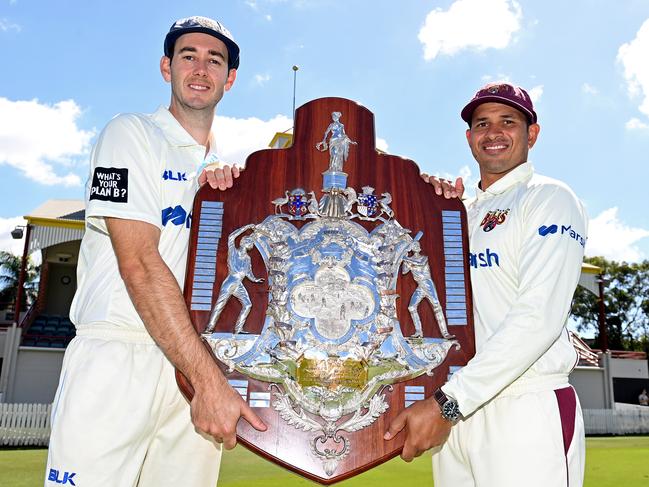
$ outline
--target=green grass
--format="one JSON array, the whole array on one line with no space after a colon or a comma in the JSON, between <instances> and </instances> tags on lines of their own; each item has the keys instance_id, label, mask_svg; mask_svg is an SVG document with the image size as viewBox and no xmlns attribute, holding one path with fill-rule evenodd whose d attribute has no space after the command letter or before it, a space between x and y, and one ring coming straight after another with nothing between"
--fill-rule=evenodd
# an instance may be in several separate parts
<instances>
[{"instance_id":1,"label":"green grass","mask_svg":"<svg viewBox=\"0 0 649 487\"><path fill-rule=\"evenodd\" d=\"M649 437L607 437L587 439L587 458L585 487L649 487ZM241 447L224 454L219 487L241 487L253 485L268 487L282 487L313 486L314 484L261 459ZM358 476L335 485L342 487L398 486L403 487L419 487L432 486L430 457L427 453L409 465L398 458ZM0 487L31 487L42 486L47 451L38 449L24 450L0 450Z\"/></svg>"},{"instance_id":2,"label":"green grass","mask_svg":"<svg viewBox=\"0 0 649 487\"><path fill-rule=\"evenodd\" d=\"M649 487L649 437L642 437L615 437L587 438L587 449L585 483L585 487Z\"/></svg>"}]
</instances>

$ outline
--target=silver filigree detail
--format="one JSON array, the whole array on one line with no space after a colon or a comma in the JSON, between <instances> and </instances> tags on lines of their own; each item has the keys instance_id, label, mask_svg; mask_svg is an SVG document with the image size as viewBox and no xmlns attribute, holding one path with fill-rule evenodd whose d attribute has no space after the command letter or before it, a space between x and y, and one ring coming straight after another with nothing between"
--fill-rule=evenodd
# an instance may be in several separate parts
<instances>
[{"instance_id":1,"label":"silver filigree detail","mask_svg":"<svg viewBox=\"0 0 649 487\"><path fill-rule=\"evenodd\" d=\"M337 111L318 149L331 151L329 168L324 174L323 195L319 200L315 191L296 188L273 200L274 212L259 223L245 225L228 236L228 275L222 283L204 338L228 369L271 384L274 408L283 420L298 429L312 433L309 450L320 460L327 475L333 475L339 464L351 451L351 444L345 434L367 428L389 408L383 391L392 384L433 372L445 359L450 349L459 345L448 330L432 277L428 257L422 254L419 242L423 235L420 231L414 236L395 219L391 195L386 192L374 194L374 187L364 186L360 192L346 185L347 175L341 171L352 142L345 134ZM252 273L249 254L254 248L262 257L268 273L268 303L264 325L258 335L241 333L250 307L243 281L261 282ZM399 277L411 273L417 287L410 299L408 308L415 327L415 335L404 337L397 314L397 286ZM225 303L232 295L242 303L242 311L234 323L228 324L235 333L212 333ZM442 339L423 337L418 308L424 301L432 307ZM302 363L314 364L311 379L305 381L298 373ZM371 232L354 220L370 221ZM298 229L295 220L303 222Z\"/></svg>"}]
</instances>

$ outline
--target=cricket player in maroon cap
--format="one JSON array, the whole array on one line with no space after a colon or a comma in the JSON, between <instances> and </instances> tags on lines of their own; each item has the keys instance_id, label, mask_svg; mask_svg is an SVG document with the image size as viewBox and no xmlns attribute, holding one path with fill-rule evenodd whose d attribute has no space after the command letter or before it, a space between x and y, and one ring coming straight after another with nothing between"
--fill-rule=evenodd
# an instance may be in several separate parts
<instances>
[{"instance_id":1,"label":"cricket player in maroon cap","mask_svg":"<svg viewBox=\"0 0 649 487\"><path fill-rule=\"evenodd\" d=\"M386 433L386 440L405 429L406 438L402 456L408 462L433 446L433 471L435 487L579 487L583 482L585 447L583 419L578 399L567 378L579 357L570 341L566 325L573 293L579 278L586 239L587 217L581 204L572 191L562 182L537 174L528 159L528 152L536 143L540 130L531 98L524 89L507 83L495 83L481 88L460 113L468 125L466 136L470 149L479 166L480 178L475 198L467 202L470 249L468 260L473 288L476 355L427 400L415 403L394 419ZM461 179L454 184L425 176L440 195L457 196L463 192Z\"/></svg>"}]
</instances>

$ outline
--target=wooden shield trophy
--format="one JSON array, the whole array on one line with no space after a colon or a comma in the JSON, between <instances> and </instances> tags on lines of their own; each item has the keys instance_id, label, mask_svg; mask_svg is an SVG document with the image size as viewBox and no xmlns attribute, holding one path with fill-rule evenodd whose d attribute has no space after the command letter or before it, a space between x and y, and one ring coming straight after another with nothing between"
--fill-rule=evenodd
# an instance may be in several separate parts
<instances>
[{"instance_id":1,"label":"wooden shield trophy","mask_svg":"<svg viewBox=\"0 0 649 487\"><path fill-rule=\"evenodd\" d=\"M213 352L228 381L269 427L265 433L254 430L244 419L238 423L238 441L256 453L316 482L331 484L367 470L401 453L404 432L387 442L382 437L392 419L411 403L428 397L474 354L474 342L465 209L460 201L435 195L431 186L422 180L415 162L375 150L374 117L368 109L344 98L322 98L305 104L297 110L292 148L259 150L248 157L246 167L232 189L222 192L204 186L198 193L194 204L185 297L194 325ZM178 373L180 389L191 398L191 385Z\"/></svg>"}]
</instances>

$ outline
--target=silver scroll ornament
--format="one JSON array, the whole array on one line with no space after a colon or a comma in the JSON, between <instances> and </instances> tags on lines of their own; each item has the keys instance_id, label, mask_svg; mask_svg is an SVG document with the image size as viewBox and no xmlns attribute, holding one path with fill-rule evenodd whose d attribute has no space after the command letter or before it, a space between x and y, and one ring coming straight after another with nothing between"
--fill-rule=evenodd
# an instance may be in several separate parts
<instances>
[{"instance_id":1,"label":"silver scroll ornament","mask_svg":"<svg viewBox=\"0 0 649 487\"><path fill-rule=\"evenodd\" d=\"M446 321L431 275L427 257L421 253L419 231L414 237L394 219L389 192L375 197L373 188L365 186L360 193L346 185L347 174L341 171L352 142L345 134L340 112L333 112L333 119L317 149L330 151L330 166L323 174L323 195L318 201L315 192L297 188L272 201L275 211L260 223L246 225L231 233L228 240L228 275L223 281L204 336L218 359L229 368L254 379L270 383L272 406L287 423L300 430L313 432L309 450L321 461L326 475L333 475L339 462L352 451L351 443L344 434L360 430L370 425L389 408L384 391L395 383L432 373L444 360L452 347L460 347L447 330ZM245 333L245 322L252 305L242 281L261 282L253 273L249 254L253 247L261 254L268 273L268 304L263 328L259 334ZM416 332L404 338L396 312L396 287L400 274L412 273L417 287L408 302ZM234 333L213 332L222 310L232 295L240 301L242 309L235 323L230 324ZM423 337L418 307L425 299L432 307L443 339ZM354 219L373 222L377 225L369 232ZM291 221L307 221L300 229Z\"/></svg>"}]
</instances>

